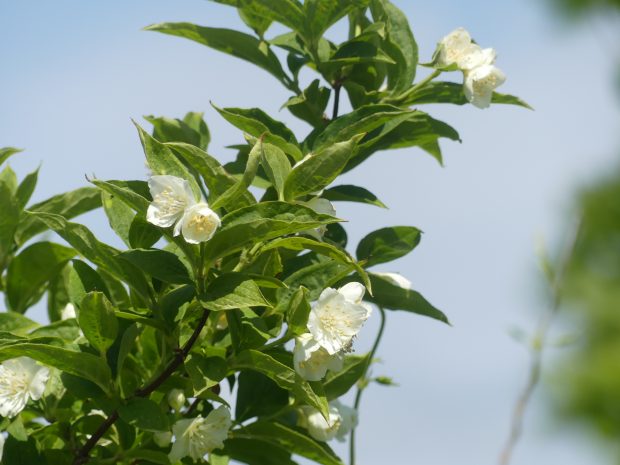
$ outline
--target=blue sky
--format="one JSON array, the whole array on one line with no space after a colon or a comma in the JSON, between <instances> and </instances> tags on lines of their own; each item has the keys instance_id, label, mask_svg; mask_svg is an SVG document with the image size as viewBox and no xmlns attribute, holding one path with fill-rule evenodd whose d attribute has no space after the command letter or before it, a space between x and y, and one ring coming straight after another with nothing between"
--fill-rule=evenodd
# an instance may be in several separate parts
<instances>
[{"instance_id":1,"label":"blue sky","mask_svg":"<svg viewBox=\"0 0 620 465\"><path fill-rule=\"evenodd\" d=\"M509 77L501 90L521 96L536 108L535 112L500 105L484 112L472 107L438 107L426 109L459 129L463 144L444 142L445 168L417 149L378 154L341 181L367 186L391 208L387 211L342 203L337 214L347 219L352 245L368 232L387 225L412 224L426 231L419 249L382 271L398 271L413 281L415 287L451 317L453 328L403 313L391 313L376 373L394 376L399 388L371 387L364 397L359 434L360 464L493 465L507 431L510 410L526 374L526 351L508 336L510 326L532 327L545 304L535 250L541 236L553 249L566 227L575 190L616 163L618 114L617 97L612 90L613 63L609 58L603 33L588 25L569 29L553 19L549 9L534 0L414 1L395 1L408 14L424 60L430 58L436 41L456 27L465 26L482 46L492 46L499 52L498 65ZM93 173L102 178L145 179L146 173L139 141L130 120L149 114L177 117L188 111L204 111L213 136L211 152L225 161L234 155L224 146L241 142L241 134L210 109L209 100L221 106L259 106L281 120L294 121L280 106L289 96L269 75L243 62L181 39L141 31L142 27L155 22L186 20L210 26L243 27L232 9L201 0L145 0L94 2L67 0L47 2L0 2L0 57L4 66L0 77L0 143L28 149L11 163L21 177L43 163L35 201L85 184L84 175ZM583 430L554 424L548 417L548 396L542 388L536 394L513 465L587 465L612 463L601 448L591 444ZM100 211L83 219L108 242L120 244L106 228L104 215ZM369 347L379 321L371 320L357 343L358 352ZM291 125L302 137L309 128L295 121Z\"/></svg>"}]
</instances>

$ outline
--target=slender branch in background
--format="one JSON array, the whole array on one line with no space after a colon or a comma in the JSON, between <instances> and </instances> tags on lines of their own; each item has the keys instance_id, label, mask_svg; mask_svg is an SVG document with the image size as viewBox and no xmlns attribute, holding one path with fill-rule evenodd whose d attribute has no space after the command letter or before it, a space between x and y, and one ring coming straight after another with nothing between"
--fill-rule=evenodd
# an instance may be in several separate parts
<instances>
[{"instance_id":1,"label":"slender branch in background","mask_svg":"<svg viewBox=\"0 0 620 465\"><path fill-rule=\"evenodd\" d=\"M499 465L509 465L516 445L522 433L524 415L532 395L541 377L543 352L551 325L560 308L561 299L564 276L578 240L582 225L582 217L579 216L563 249L558 261L558 266L551 285L551 294L552 300L550 308L541 318L531 344L531 348L528 379L514 406L509 435L503 448L499 460Z\"/></svg>"},{"instance_id":2,"label":"slender branch in background","mask_svg":"<svg viewBox=\"0 0 620 465\"><path fill-rule=\"evenodd\" d=\"M336 119L338 117L339 107L340 94L342 85L340 82L336 82L333 87L335 93L334 95L334 99L332 116L332 120Z\"/></svg>"},{"instance_id":3,"label":"slender branch in background","mask_svg":"<svg viewBox=\"0 0 620 465\"><path fill-rule=\"evenodd\" d=\"M138 390L134 393L134 397L146 397L154 391L176 371L183 363L199 336L207 321L210 311L204 308L202 316L192 334L182 348L178 349L174 357L160 375L144 387ZM114 410L104 421L95 432L88 440L77 452L72 465L83 465L89 462L90 458L89 456L91 451L105 434L110 427L114 424L119 417L118 410Z\"/></svg>"},{"instance_id":4,"label":"slender branch in background","mask_svg":"<svg viewBox=\"0 0 620 465\"><path fill-rule=\"evenodd\" d=\"M384 332L386 319L385 310L380 306L378 307L381 319L380 322L380 326L376 338L370 353L368 363L363 375L358 382L358 386L354 404L354 409L359 413L359 407L363 390L365 389L369 381L367 375ZM355 465L355 427L352 427L350 434L350 455L349 465Z\"/></svg>"}]
</instances>

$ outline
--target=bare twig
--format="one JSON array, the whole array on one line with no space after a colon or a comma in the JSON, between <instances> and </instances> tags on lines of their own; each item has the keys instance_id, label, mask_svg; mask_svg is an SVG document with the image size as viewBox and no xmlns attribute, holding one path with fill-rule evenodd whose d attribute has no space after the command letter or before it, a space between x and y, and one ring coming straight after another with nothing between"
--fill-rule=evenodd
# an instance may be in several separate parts
<instances>
[{"instance_id":1,"label":"bare twig","mask_svg":"<svg viewBox=\"0 0 620 465\"><path fill-rule=\"evenodd\" d=\"M571 234L558 260L558 267L553 279L551 287L552 301L549 309L541 318L532 341L528 376L527 381L514 406L509 434L499 459L499 465L509 465L516 445L522 433L524 415L532 395L540 379L542 368L542 359L548 333L552 323L560 308L563 281L566 270L574 251L581 230L582 218L579 217L574 226Z\"/></svg>"}]
</instances>

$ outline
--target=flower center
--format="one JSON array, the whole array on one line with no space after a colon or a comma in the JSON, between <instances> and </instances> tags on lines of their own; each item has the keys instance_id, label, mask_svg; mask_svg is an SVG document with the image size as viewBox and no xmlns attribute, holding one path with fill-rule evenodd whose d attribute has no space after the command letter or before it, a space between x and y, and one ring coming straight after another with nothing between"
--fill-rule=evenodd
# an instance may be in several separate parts
<instances>
[{"instance_id":1,"label":"flower center","mask_svg":"<svg viewBox=\"0 0 620 465\"><path fill-rule=\"evenodd\" d=\"M157 204L162 213L166 215L170 214L174 214L186 208L187 204L186 200L175 195L174 191L168 187L158 194L154 200Z\"/></svg>"},{"instance_id":2,"label":"flower center","mask_svg":"<svg viewBox=\"0 0 620 465\"><path fill-rule=\"evenodd\" d=\"M188 223L188 227L200 233L206 233L211 231L217 227L217 223L215 219L211 216L197 214L190 219Z\"/></svg>"},{"instance_id":3,"label":"flower center","mask_svg":"<svg viewBox=\"0 0 620 465\"><path fill-rule=\"evenodd\" d=\"M27 373L23 372L18 372L6 370L0 380L0 396L4 397L7 396L12 396L27 393L29 388L29 378Z\"/></svg>"}]
</instances>

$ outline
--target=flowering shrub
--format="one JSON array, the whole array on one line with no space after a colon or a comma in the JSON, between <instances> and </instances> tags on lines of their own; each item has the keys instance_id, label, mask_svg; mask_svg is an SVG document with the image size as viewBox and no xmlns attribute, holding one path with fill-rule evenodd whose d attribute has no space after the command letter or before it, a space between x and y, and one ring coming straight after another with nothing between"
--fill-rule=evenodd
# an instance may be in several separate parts
<instances>
[{"instance_id":1,"label":"flowering shrub","mask_svg":"<svg viewBox=\"0 0 620 465\"><path fill-rule=\"evenodd\" d=\"M528 106L515 97L493 92L505 77L494 65L495 51L478 47L461 28L440 41L427 77L414 83L419 65L416 42L404 14L387 0L221 0L235 7L254 34L184 23L151 25L146 29L190 39L245 60L272 74L292 95L283 106L313 127L304 140L259 108L214 108L244 136L235 162L223 165L207 151L211 136L201 114L189 113L182 119L147 117L152 135L136 124L151 174L149 180L89 180L92 185L30 205L38 173L28 174L20 184L8 165L0 176L0 267L7 311L0 314L0 425L5 464L153 464L204 463L293 464L292 456L302 456L324 465L343 463L325 442L353 435L361 391L369 384L368 371L381 334L370 354L352 354L355 338L369 318L386 319L386 311L402 310L447 323L447 318L397 273L372 273L373 266L401 258L418 246L421 230L410 226L385 227L362 238L353 256L347 250L347 235L333 203L344 201L365 203L370 208L385 207L376 196L361 186L337 184L337 178L376 153L393 148L418 147L441 162L440 139L460 140L455 129L418 108L427 103L473 104L482 108L494 102ZM71 219L101 206L126 248L119 250L99 241L89 229ZM340 19L349 21L349 39L337 45L323 34ZM28 309L46 298L50 324L41 325L24 316ZM465 83L435 80L441 73L462 70ZM271 39L264 36L274 20L290 30ZM298 78L302 66L317 72L317 79L303 85ZM344 405L337 399L357 386L356 406ZM354 110L339 116L341 92L345 91ZM65 240L63 244L37 238L49 229ZM18 150L6 147L0 153L2 164ZM331 116L324 115L331 100Z\"/></svg>"}]
</instances>

